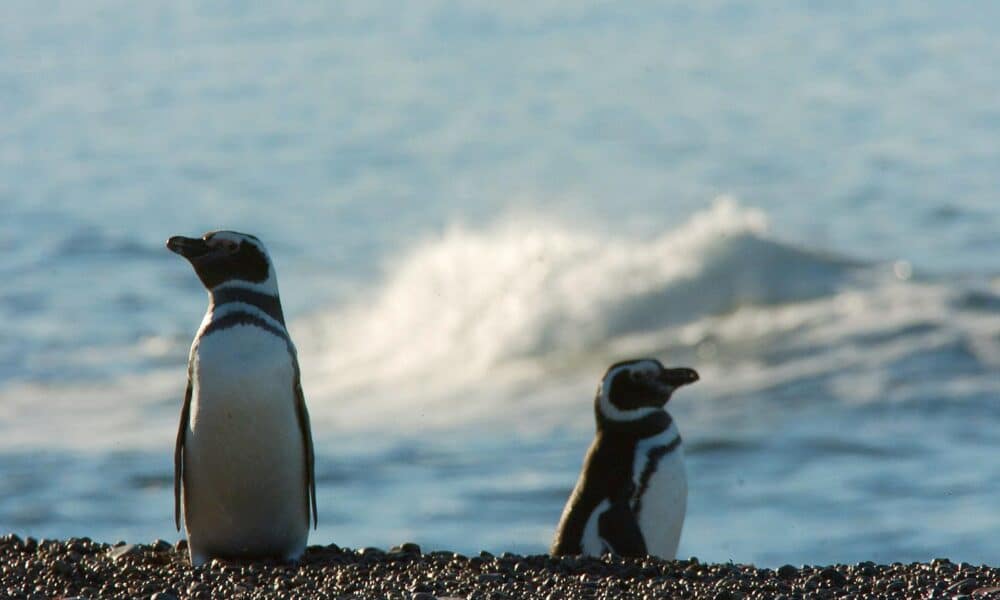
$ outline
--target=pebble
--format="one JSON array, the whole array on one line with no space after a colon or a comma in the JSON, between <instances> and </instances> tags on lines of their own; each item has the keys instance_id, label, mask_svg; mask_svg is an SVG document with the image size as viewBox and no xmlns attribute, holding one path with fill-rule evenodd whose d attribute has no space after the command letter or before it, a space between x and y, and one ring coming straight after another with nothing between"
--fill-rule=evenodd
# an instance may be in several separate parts
<instances>
[{"instance_id":1,"label":"pebble","mask_svg":"<svg viewBox=\"0 0 1000 600\"><path fill-rule=\"evenodd\" d=\"M952 593L965 595L970 593L979 587L977 579L973 577L970 577L957 582L951 585L947 590L948 592Z\"/></svg>"},{"instance_id":2,"label":"pebble","mask_svg":"<svg viewBox=\"0 0 1000 600\"><path fill-rule=\"evenodd\" d=\"M56 573L64 577L69 576L73 571L73 567L69 565L66 561L58 559L52 563L52 570Z\"/></svg>"},{"instance_id":3,"label":"pebble","mask_svg":"<svg viewBox=\"0 0 1000 600\"><path fill-rule=\"evenodd\" d=\"M831 584L836 587L843 587L848 581L848 577L833 567L827 567L821 571L820 576Z\"/></svg>"},{"instance_id":4,"label":"pebble","mask_svg":"<svg viewBox=\"0 0 1000 600\"><path fill-rule=\"evenodd\" d=\"M392 547L389 552L391 554L410 554L421 555L421 547L413 542L408 542L397 546Z\"/></svg>"},{"instance_id":5,"label":"pebble","mask_svg":"<svg viewBox=\"0 0 1000 600\"><path fill-rule=\"evenodd\" d=\"M787 564L782 566L777 570L777 574L780 578L785 579L792 579L798 576L799 572L798 569L791 565Z\"/></svg>"},{"instance_id":6,"label":"pebble","mask_svg":"<svg viewBox=\"0 0 1000 600\"><path fill-rule=\"evenodd\" d=\"M120 542L113 547L108 553L111 558L116 560L126 556L137 555L140 551L139 546L122 542Z\"/></svg>"},{"instance_id":7,"label":"pebble","mask_svg":"<svg viewBox=\"0 0 1000 600\"><path fill-rule=\"evenodd\" d=\"M1000 590L1000 569L936 559L929 563L878 565L785 566L775 569L759 569L752 565L700 563L697 559L682 560L525 556L503 552L498 557L485 551L471 558L443 550L426 555L412 542L395 546L387 553L372 546L359 551L330 546L310 546L297 566L274 561L240 562L215 561L207 568L191 569L185 546L157 540L147 546L123 543L113 547L83 538L64 541L23 539L12 534L0 536L0 596L20 599L49 598L173 600L230 597L264 598L351 597L386 597L425 600L452 598L548 598L552 600L578 598L646 598L679 597L694 599L743 600L778 597L823 600L842 598L986 598Z\"/></svg>"}]
</instances>

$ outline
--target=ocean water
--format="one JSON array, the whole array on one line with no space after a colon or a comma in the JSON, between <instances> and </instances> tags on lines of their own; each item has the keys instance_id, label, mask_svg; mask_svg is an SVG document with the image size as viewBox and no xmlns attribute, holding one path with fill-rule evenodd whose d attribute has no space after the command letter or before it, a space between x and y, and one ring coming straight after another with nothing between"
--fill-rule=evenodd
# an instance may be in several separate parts
<instances>
[{"instance_id":1,"label":"ocean water","mask_svg":"<svg viewBox=\"0 0 1000 600\"><path fill-rule=\"evenodd\" d=\"M0 519L0 530L39 537L87 536L106 541L172 539L172 451L189 345L207 301L189 267L162 246L167 237L225 227L255 233L267 243L276 263L290 330L297 343L317 447L320 523L312 542L385 547L404 541L465 552L544 552L592 435L592 393L609 362L645 354L700 370L702 381L677 393L669 406L684 435L691 493L680 555L761 564L951 559L995 563L1000 555L1000 429L1000 70L1000 4L838 3L761 5L721 0L697 3L451 3L265 6L234 3L6 2L0 20Z\"/></svg>"}]
</instances>

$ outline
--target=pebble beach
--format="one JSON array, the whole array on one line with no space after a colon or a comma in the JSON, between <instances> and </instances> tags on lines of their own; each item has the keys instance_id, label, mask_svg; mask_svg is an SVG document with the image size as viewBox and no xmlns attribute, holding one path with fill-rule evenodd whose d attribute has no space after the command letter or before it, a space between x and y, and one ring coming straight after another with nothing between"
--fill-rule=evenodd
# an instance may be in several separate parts
<instances>
[{"instance_id":1,"label":"pebble beach","mask_svg":"<svg viewBox=\"0 0 1000 600\"><path fill-rule=\"evenodd\" d=\"M925 563L780 566L775 569L736 564L706 564L693 557L681 560L569 557L481 553L472 557L445 551L425 553L412 542L384 550L375 548L353 549L330 546L310 546L299 565L264 562L237 563L216 560L200 569L189 566L184 540L174 544L161 540L147 545L98 543L85 538L39 541L10 534L0 538L0 597L12 599L89 598L170 600L224 598L393 598L419 600L458 598L468 599L673 598L728 600L759 598L808 599L857 598L1000 598L1000 569L938 559Z\"/></svg>"}]
</instances>

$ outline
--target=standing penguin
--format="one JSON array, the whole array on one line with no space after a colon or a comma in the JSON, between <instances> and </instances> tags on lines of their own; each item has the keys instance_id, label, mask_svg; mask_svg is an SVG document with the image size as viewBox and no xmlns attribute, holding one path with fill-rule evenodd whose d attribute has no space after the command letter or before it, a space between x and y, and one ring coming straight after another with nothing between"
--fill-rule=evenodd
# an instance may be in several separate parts
<instances>
[{"instance_id":1,"label":"standing penguin","mask_svg":"<svg viewBox=\"0 0 1000 600\"><path fill-rule=\"evenodd\" d=\"M687 368L666 368L656 359L637 359L612 364L605 374L595 397L596 436L587 453L580 477L564 509L551 550L552 555L582 554L597 555L608 553L624 556L653 555L668 559L675 558L686 510L687 487L680 434L664 407L676 388L699 380L697 372Z\"/></svg>"},{"instance_id":2,"label":"standing penguin","mask_svg":"<svg viewBox=\"0 0 1000 600\"><path fill-rule=\"evenodd\" d=\"M214 558L274 558L297 561L306 546L310 522L317 523L313 445L308 414L302 391L296 351L285 326L274 268L262 243L255 236L229 231L207 232L202 238L170 237L166 247L187 259L209 293L209 307L190 349L188 380L175 448L175 521L179 531L182 506L191 561L196 567Z\"/></svg>"}]
</instances>

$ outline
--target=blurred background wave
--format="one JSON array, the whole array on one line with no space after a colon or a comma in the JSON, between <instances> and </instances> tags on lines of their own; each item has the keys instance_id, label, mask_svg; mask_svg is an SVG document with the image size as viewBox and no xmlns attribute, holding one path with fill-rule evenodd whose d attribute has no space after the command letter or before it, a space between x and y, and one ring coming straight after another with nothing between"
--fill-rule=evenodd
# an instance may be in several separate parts
<instances>
[{"instance_id":1,"label":"blurred background wave","mask_svg":"<svg viewBox=\"0 0 1000 600\"><path fill-rule=\"evenodd\" d=\"M633 3L626 7L598 2L296 4L295 8L235 3L9 2L0 17L0 384L0 530L41 537L89 536L106 541L172 539L171 455L188 348L207 301L189 267L163 249L165 237L226 227L264 238L276 262L317 438L321 526L313 542L384 547L409 539L436 549L544 552L593 432L591 396L607 363L642 354L698 368L703 380L670 402L686 439L691 493L681 555L764 564L951 559L995 562L1000 531L997 418L1000 410L1000 77L991 60L1000 53L1000 5L884 3Z\"/></svg>"}]
</instances>

